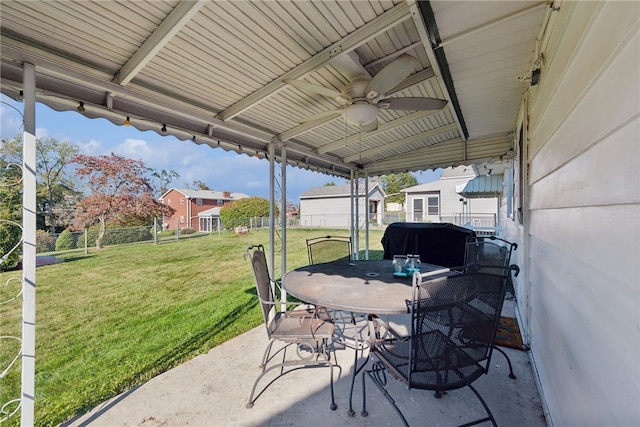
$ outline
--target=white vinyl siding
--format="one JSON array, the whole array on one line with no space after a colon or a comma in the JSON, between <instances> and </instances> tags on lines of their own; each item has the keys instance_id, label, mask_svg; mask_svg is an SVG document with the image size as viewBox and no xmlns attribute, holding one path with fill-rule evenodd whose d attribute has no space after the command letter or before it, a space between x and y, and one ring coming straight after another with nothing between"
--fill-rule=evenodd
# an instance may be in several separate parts
<instances>
[{"instance_id":1,"label":"white vinyl siding","mask_svg":"<svg viewBox=\"0 0 640 427\"><path fill-rule=\"evenodd\" d=\"M518 198L524 196L524 226L509 220L508 238L519 240L518 256L521 266L530 266L516 281L519 315L533 345L532 352L552 425L637 425L640 418L639 362L640 340L639 333L640 269L638 261L640 245L640 149L638 145L640 108L640 35L639 30L640 2L598 2L563 2L555 21L539 85L532 89L522 117L528 117L525 152L528 165L520 165L524 182L515 185Z\"/></svg>"}]
</instances>

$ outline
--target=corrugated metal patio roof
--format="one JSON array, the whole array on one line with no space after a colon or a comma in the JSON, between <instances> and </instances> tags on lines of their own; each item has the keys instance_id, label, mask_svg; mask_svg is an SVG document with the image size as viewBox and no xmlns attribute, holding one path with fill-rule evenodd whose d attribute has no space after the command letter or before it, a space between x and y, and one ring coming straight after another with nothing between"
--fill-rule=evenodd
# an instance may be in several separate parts
<instances>
[{"instance_id":1,"label":"corrugated metal patio roof","mask_svg":"<svg viewBox=\"0 0 640 427\"><path fill-rule=\"evenodd\" d=\"M4 0L0 17L2 93L15 99L21 95L24 62L36 65L37 100L57 110L76 110L82 102L85 117L104 117L119 125L129 116L132 126L264 159L272 143L280 160L284 146L289 164L349 178L352 172L375 175L497 160L512 147L516 116L527 79L538 58L536 41L545 20L546 2L497 1L477 2L380 0L362 1L182 1L174 0L33 2ZM371 82L389 63L399 64L409 56L409 76L388 68L380 89L385 97L374 109L378 127L347 124L340 114L350 103L376 103L376 92L353 85L342 91L358 75ZM428 97L448 100L445 108L417 111L384 108L398 104L398 97ZM285 83L285 79L298 80L311 87L324 86L329 93L344 92L340 97L326 96Z\"/></svg>"}]
</instances>

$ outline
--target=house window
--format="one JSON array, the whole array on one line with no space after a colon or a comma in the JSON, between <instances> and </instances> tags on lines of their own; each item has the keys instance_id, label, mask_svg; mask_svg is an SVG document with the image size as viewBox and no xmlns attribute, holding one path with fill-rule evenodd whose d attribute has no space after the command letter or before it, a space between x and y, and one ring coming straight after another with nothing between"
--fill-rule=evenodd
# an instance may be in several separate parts
<instances>
[{"instance_id":1,"label":"house window","mask_svg":"<svg viewBox=\"0 0 640 427\"><path fill-rule=\"evenodd\" d=\"M171 199L167 199L167 203L170 207L171 203Z\"/></svg>"},{"instance_id":2,"label":"house window","mask_svg":"<svg viewBox=\"0 0 640 427\"><path fill-rule=\"evenodd\" d=\"M184 198L180 198L180 205L184 205Z\"/></svg>"},{"instance_id":3,"label":"house window","mask_svg":"<svg viewBox=\"0 0 640 427\"><path fill-rule=\"evenodd\" d=\"M423 218L423 199L415 198L417 199L413 199L413 211L414 221L421 221Z\"/></svg>"},{"instance_id":4,"label":"house window","mask_svg":"<svg viewBox=\"0 0 640 427\"><path fill-rule=\"evenodd\" d=\"M203 203L201 198L196 198L196 204L197 206L201 206L202 204Z\"/></svg>"},{"instance_id":5,"label":"house window","mask_svg":"<svg viewBox=\"0 0 640 427\"><path fill-rule=\"evenodd\" d=\"M217 206L222 206L224 202L223 200L219 199L217 201Z\"/></svg>"},{"instance_id":6,"label":"house window","mask_svg":"<svg viewBox=\"0 0 640 427\"><path fill-rule=\"evenodd\" d=\"M439 201L438 197L428 197L427 201L428 209L427 213L431 216L434 215L436 216L439 215Z\"/></svg>"},{"instance_id":7,"label":"house window","mask_svg":"<svg viewBox=\"0 0 640 427\"><path fill-rule=\"evenodd\" d=\"M180 223L184 223L185 222L184 215L180 215Z\"/></svg>"}]
</instances>

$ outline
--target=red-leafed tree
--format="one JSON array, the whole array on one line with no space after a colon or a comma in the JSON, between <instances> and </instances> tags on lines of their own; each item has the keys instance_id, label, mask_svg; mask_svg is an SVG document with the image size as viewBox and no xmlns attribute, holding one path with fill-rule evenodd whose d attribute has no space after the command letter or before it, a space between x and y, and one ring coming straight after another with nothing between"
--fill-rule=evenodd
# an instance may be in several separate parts
<instances>
[{"instance_id":1,"label":"red-leafed tree","mask_svg":"<svg viewBox=\"0 0 640 427\"><path fill-rule=\"evenodd\" d=\"M75 218L77 225L88 226L98 222L100 226L98 236L96 240L96 247L101 250L107 223L112 223L116 225L140 225L135 223L147 224L154 217L173 214L174 210L154 199L151 186L148 179L143 176L148 171L142 161L127 158L111 153L111 155L92 156L84 155L76 155L71 162L77 164L76 174L79 178L87 183L90 194L82 199L78 204L78 211Z\"/></svg>"}]
</instances>

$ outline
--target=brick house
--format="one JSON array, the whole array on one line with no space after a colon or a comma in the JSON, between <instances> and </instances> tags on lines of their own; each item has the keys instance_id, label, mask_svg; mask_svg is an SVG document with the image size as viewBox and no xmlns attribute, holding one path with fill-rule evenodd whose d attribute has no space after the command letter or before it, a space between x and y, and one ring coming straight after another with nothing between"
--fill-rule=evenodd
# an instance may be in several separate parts
<instances>
[{"instance_id":1,"label":"brick house","mask_svg":"<svg viewBox=\"0 0 640 427\"><path fill-rule=\"evenodd\" d=\"M204 190L198 190L175 188L171 188L159 198L161 202L173 208L176 212L171 216L164 217L162 226L164 230L191 228L197 231L210 231L207 225L207 223L210 227L211 215L202 215L205 211L214 212L218 212L221 207L235 200L250 197L242 193L224 191Z\"/></svg>"}]
</instances>

